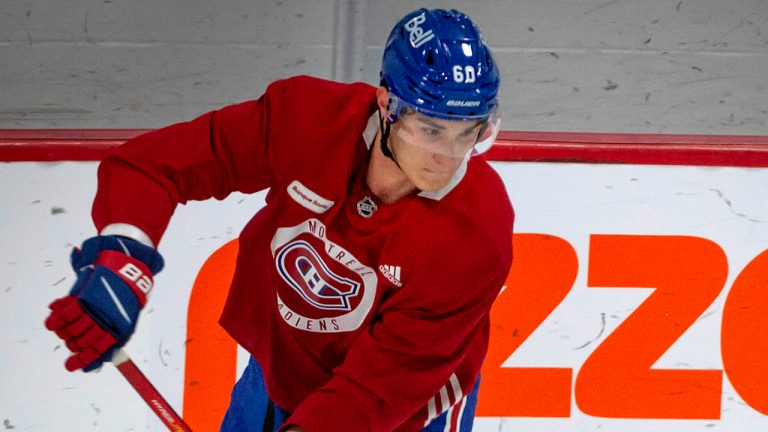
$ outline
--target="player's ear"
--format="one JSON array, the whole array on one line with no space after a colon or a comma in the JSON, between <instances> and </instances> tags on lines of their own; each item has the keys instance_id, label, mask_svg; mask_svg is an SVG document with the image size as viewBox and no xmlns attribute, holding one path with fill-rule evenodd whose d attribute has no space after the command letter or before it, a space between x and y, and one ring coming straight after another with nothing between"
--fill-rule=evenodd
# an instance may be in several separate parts
<instances>
[{"instance_id":1,"label":"player's ear","mask_svg":"<svg viewBox=\"0 0 768 432\"><path fill-rule=\"evenodd\" d=\"M389 102L390 96L389 92L386 87L380 86L377 90L377 101L379 109L382 113L386 113L388 109L390 101Z\"/></svg>"}]
</instances>

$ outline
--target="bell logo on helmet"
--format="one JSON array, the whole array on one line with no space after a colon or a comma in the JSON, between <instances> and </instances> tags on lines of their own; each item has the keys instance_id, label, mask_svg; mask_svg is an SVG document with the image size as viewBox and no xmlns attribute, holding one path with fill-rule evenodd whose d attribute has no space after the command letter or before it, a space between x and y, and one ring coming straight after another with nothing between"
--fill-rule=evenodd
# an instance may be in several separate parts
<instances>
[{"instance_id":1,"label":"bell logo on helmet","mask_svg":"<svg viewBox=\"0 0 768 432\"><path fill-rule=\"evenodd\" d=\"M413 48L417 48L435 37L432 30L424 31L419 25L423 24L426 20L425 12L408 21L403 27L408 31L410 43Z\"/></svg>"}]
</instances>

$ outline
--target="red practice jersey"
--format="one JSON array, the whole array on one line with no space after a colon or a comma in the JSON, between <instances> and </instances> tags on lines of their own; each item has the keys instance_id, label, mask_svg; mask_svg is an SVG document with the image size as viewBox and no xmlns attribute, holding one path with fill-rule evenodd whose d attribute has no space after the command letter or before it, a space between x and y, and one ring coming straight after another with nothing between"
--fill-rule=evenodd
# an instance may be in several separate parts
<instances>
[{"instance_id":1,"label":"red practice jersey","mask_svg":"<svg viewBox=\"0 0 768 432\"><path fill-rule=\"evenodd\" d=\"M380 203L367 187L365 180L371 144L377 131L375 88L366 84L341 84L309 77L297 77L272 83L261 98L208 113L190 122L170 126L131 140L102 162L93 214L98 230L111 223L127 223L142 229L157 245L178 202L224 197L234 191L250 193L269 188L266 207L257 212L241 233L235 274L220 322L233 338L256 358L263 370L270 399L293 415L289 420L311 431L370 431L417 430L471 391L487 349L490 308L506 278L511 261L512 208L501 179L481 157L470 157L445 189L436 193L415 193L390 204Z\"/></svg>"}]
</instances>

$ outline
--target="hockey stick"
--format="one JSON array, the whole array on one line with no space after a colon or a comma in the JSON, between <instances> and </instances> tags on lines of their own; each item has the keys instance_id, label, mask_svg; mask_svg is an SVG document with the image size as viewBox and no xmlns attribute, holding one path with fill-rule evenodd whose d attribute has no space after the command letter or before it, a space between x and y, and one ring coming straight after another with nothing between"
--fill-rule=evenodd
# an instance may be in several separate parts
<instances>
[{"instance_id":1,"label":"hockey stick","mask_svg":"<svg viewBox=\"0 0 768 432\"><path fill-rule=\"evenodd\" d=\"M119 349L112 358L112 362L125 378L134 388L159 418L171 431L178 432L193 432L190 428L178 414L173 409L146 377L138 368L123 349Z\"/></svg>"}]
</instances>

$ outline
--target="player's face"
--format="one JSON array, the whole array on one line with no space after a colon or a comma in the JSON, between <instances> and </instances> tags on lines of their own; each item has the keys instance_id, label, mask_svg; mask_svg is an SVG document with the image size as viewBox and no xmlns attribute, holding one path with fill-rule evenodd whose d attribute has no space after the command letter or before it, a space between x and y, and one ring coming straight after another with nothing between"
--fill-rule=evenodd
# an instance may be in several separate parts
<instances>
[{"instance_id":1,"label":"player's face","mask_svg":"<svg viewBox=\"0 0 768 432\"><path fill-rule=\"evenodd\" d=\"M425 191L438 191L447 185L465 158L472 151L483 123L476 121L457 121L438 119L414 112L400 117L392 127L391 140L391 148L403 172L418 189Z\"/></svg>"}]
</instances>

